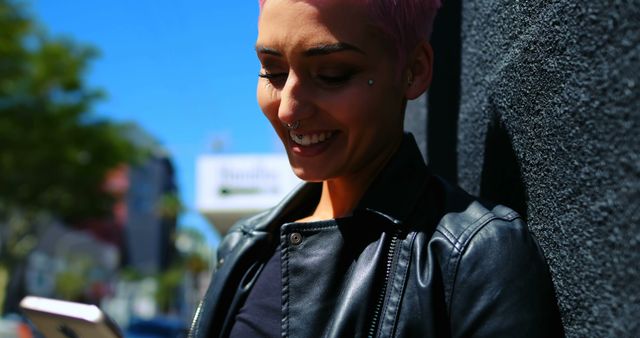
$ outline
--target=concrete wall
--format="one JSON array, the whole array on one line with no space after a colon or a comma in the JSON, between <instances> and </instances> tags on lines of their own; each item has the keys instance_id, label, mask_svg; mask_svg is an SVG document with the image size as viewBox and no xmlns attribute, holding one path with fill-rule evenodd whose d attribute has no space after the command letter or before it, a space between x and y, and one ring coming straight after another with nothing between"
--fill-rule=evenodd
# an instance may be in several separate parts
<instances>
[{"instance_id":1,"label":"concrete wall","mask_svg":"<svg viewBox=\"0 0 640 338\"><path fill-rule=\"evenodd\" d=\"M556 2L528 0L466 1L446 1L437 21L432 42L436 53L435 80L428 97L412 102L409 108L407 128L416 130L425 147L425 155L432 169L474 194L511 206L525 216L533 233L537 236L550 264L568 337L640 337L640 124L640 3L630 1Z\"/></svg>"}]
</instances>

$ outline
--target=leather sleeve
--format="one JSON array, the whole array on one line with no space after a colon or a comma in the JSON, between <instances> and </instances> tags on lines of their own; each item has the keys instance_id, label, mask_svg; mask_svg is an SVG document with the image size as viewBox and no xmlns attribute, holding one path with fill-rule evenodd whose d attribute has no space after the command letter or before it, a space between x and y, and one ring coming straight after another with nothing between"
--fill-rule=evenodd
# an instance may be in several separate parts
<instances>
[{"instance_id":1,"label":"leather sleeve","mask_svg":"<svg viewBox=\"0 0 640 338\"><path fill-rule=\"evenodd\" d=\"M450 325L453 337L564 337L563 331L552 282L542 251L520 218L508 219L493 218L475 229L469 229L472 233L466 243L456 243L454 250L457 254L453 282L450 298Z\"/></svg>"}]
</instances>

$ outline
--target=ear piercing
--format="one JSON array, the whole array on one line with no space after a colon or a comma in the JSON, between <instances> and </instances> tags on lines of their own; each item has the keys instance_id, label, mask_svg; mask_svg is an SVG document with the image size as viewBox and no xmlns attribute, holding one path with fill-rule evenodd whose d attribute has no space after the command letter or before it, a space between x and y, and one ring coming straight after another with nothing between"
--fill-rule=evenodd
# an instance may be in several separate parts
<instances>
[{"instance_id":1,"label":"ear piercing","mask_svg":"<svg viewBox=\"0 0 640 338\"><path fill-rule=\"evenodd\" d=\"M300 120L297 120L292 123L287 123L286 126L289 130L295 130L299 128L300 126Z\"/></svg>"},{"instance_id":2,"label":"ear piercing","mask_svg":"<svg viewBox=\"0 0 640 338\"><path fill-rule=\"evenodd\" d=\"M372 86L374 84L374 80L373 79L369 79L367 83L368 83L369 86Z\"/></svg>"}]
</instances>

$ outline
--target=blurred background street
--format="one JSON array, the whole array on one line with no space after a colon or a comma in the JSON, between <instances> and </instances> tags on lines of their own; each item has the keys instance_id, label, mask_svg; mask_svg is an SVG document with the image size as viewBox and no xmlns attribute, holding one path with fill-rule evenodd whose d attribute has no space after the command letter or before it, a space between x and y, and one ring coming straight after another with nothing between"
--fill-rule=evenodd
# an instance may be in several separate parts
<instances>
[{"instance_id":1,"label":"blurred background street","mask_svg":"<svg viewBox=\"0 0 640 338\"><path fill-rule=\"evenodd\" d=\"M0 337L30 337L17 305L26 294L97 304L126 330L126 337L174 337L184 330L207 285L218 239L235 220L273 205L299 181L292 175L277 138L255 102L255 88L259 65L253 49L257 29L258 1L227 2L197 1L178 3L166 1L38 1L0 0L0 237Z\"/></svg>"}]
</instances>

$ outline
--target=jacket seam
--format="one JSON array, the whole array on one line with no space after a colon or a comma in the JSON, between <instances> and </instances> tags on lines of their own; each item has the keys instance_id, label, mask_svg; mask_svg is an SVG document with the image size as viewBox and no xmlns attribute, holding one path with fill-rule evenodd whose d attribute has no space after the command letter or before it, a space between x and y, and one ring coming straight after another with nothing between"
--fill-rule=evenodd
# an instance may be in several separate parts
<instances>
[{"instance_id":1,"label":"jacket seam","mask_svg":"<svg viewBox=\"0 0 640 338\"><path fill-rule=\"evenodd\" d=\"M457 273L459 265L460 259L462 255L464 247L457 247L461 242L461 238L468 230L474 228L477 224L477 229L481 228L483 225L488 223L492 218L485 219L485 216L490 213L486 213L477 220L469 225L458 237L455 243L452 243L453 249L449 255L449 259L447 264L447 268L449 277L448 278L447 283L450 287L450 292L448 298L447 304L449 304L448 309L448 316L452 315L451 314L452 302L455 286L455 281L457 277ZM480 223L481 219L486 221L484 223ZM469 242L467 241L462 245L465 246ZM470 239L473 238L473 235L468 238Z\"/></svg>"},{"instance_id":2,"label":"jacket seam","mask_svg":"<svg viewBox=\"0 0 640 338\"><path fill-rule=\"evenodd\" d=\"M391 337L397 337L397 332L396 332L400 306L402 302L404 292L407 279L407 275L411 262L412 252L415 240L417 234L414 232L412 232L411 237L408 244L408 247L405 253L406 255L407 261L404 268L402 272L402 279L399 284L398 289L398 300L395 315L393 319Z\"/></svg>"},{"instance_id":3,"label":"jacket seam","mask_svg":"<svg viewBox=\"0 0 640 338\"><path fill-rule=\"evenodd\" d=\"M324 230L335 229L339 227L335 226L324 226L307 228L301 227L302 228L287 229L287 232L292 231L299 231L304 232L313 231Z\"/></svg>"},{"instance_id":4,"label":"jacket seam","mask_svg":"<svg viewBox=\"0 0 640 338\"><path fill-rule=\"evenodd\" d=\"M466 243L462 244L461 248L462 239L467 232L476 227L481 227L483 223L481 222L487 222L491 220L491 212L487 212L481 216L475 221L470 224L457 236L455 236L447 230L455 240L455 242L451 241L451 239L447 238L453 247L451 251L447 260L447 264L446 269L448 273L447 276L447 285L451 285L450 298L453 293L453 286L455 279L457 271L457 264L455 255L459 256L462 252ZM443 227L439 227L437 228L447 229ZM489 216L487 219L487 214ZM471 238L471 236L467 238Z\"/></svg>"},{"instance_id":5,"label":"jacket seam","mask_svg":"<svg viewBox=\"0 0 640 338\"><path fill-rule=\"evenodd\" d=\"M502 217L494 216L496 215L490 212L491 216L479 224L471 232L473 233L465 240L461 249L457 253L457 257L451 259L455 261L452 271L450 271L451 276L449 282L451 286L451 291L448 297L448 305L449 303L448 315L450 316L451 312L453 297L455 290L455 282L457 278L457 273L461 259L468 245L475 236L485 227L491 222L495 220L500 220L505 221L511 223L515 218L509 220ZM453 250L450 256L451 258L453 255Z\"/></svg>"},{"instance_id":6,"label":"jacket seam","mask_svg":"<svg viewBox=\"0 0 640 338\"><path fill-rule=\"evenodd\" d=\"M392 265L394 269L390 273L388 283L388 289L386 293L385 298L383 310L380 316L379 322L378 324L379 328L376 337L383 337L383 332L386 314L390 309L390 301L394 293L396 276L397 275L398 263L401 255L401 251L396 254L398 255L393 258Z\"/></svg>"},{"instance_id":7,"label":"jacket seam","mask_svg":"<svg viewBox=\"0 0 640 338\"><path fill-rule=\"evenodd\" d=\"M282 268L283 269L282 276L282 320L281 326L282 332L282 337L288 337L289 335L288 315L289 307L289 263L288 246L285 246L281 251L281 257L283 265Z\"/></svg>"},{"instance_id":8,"label":"jacket seam","mask_svg":"<svg viewBox=\"0 0 640 338\"><path fill-rule=\"evenodd\" d=\"M450 231L444 227L437 227L435 231L441 233L454 248L459 251L463 251L467 243L459 244L463 242L467 242L474 236L472 235L465 239L463 238L466 233L473 230L475 225L478 223L484 223L477 227L482 227L487 223L493 220L501 220L511 222L521 217L517 212L513 211L503 216L496 216L493 212L489 211L484 214L465 228L457 237ZM485 220L486 217L490 218L487 220Z\"/></svg>"},{"instance_id":9,"label":"jacket seam","mask_svg":"<svg viewBox=\"0 0 640 338\"><path fill-rule=\"evenodd\" d=\"M441 233L450 244L455 247L455 236L447 229L443 227L439 227L434 231Z\"/></svg>"},{"instance_id":10,"label":"jacket seam","mask_svg":"<svg viewBox=\"0 0 640 338\"><path fill-rule=\"evenodd\" d=\"M484 214L474 222L465 228L465 230L458 236L456 244L456 248L462 252L466 246L468 242L473 236L473 234L477 228L481 228L485 224L492 220L492 219L497 218L491 212L487 212ZM472 233L469 235L467 234Z\"/></svg>"}]
</instances>

